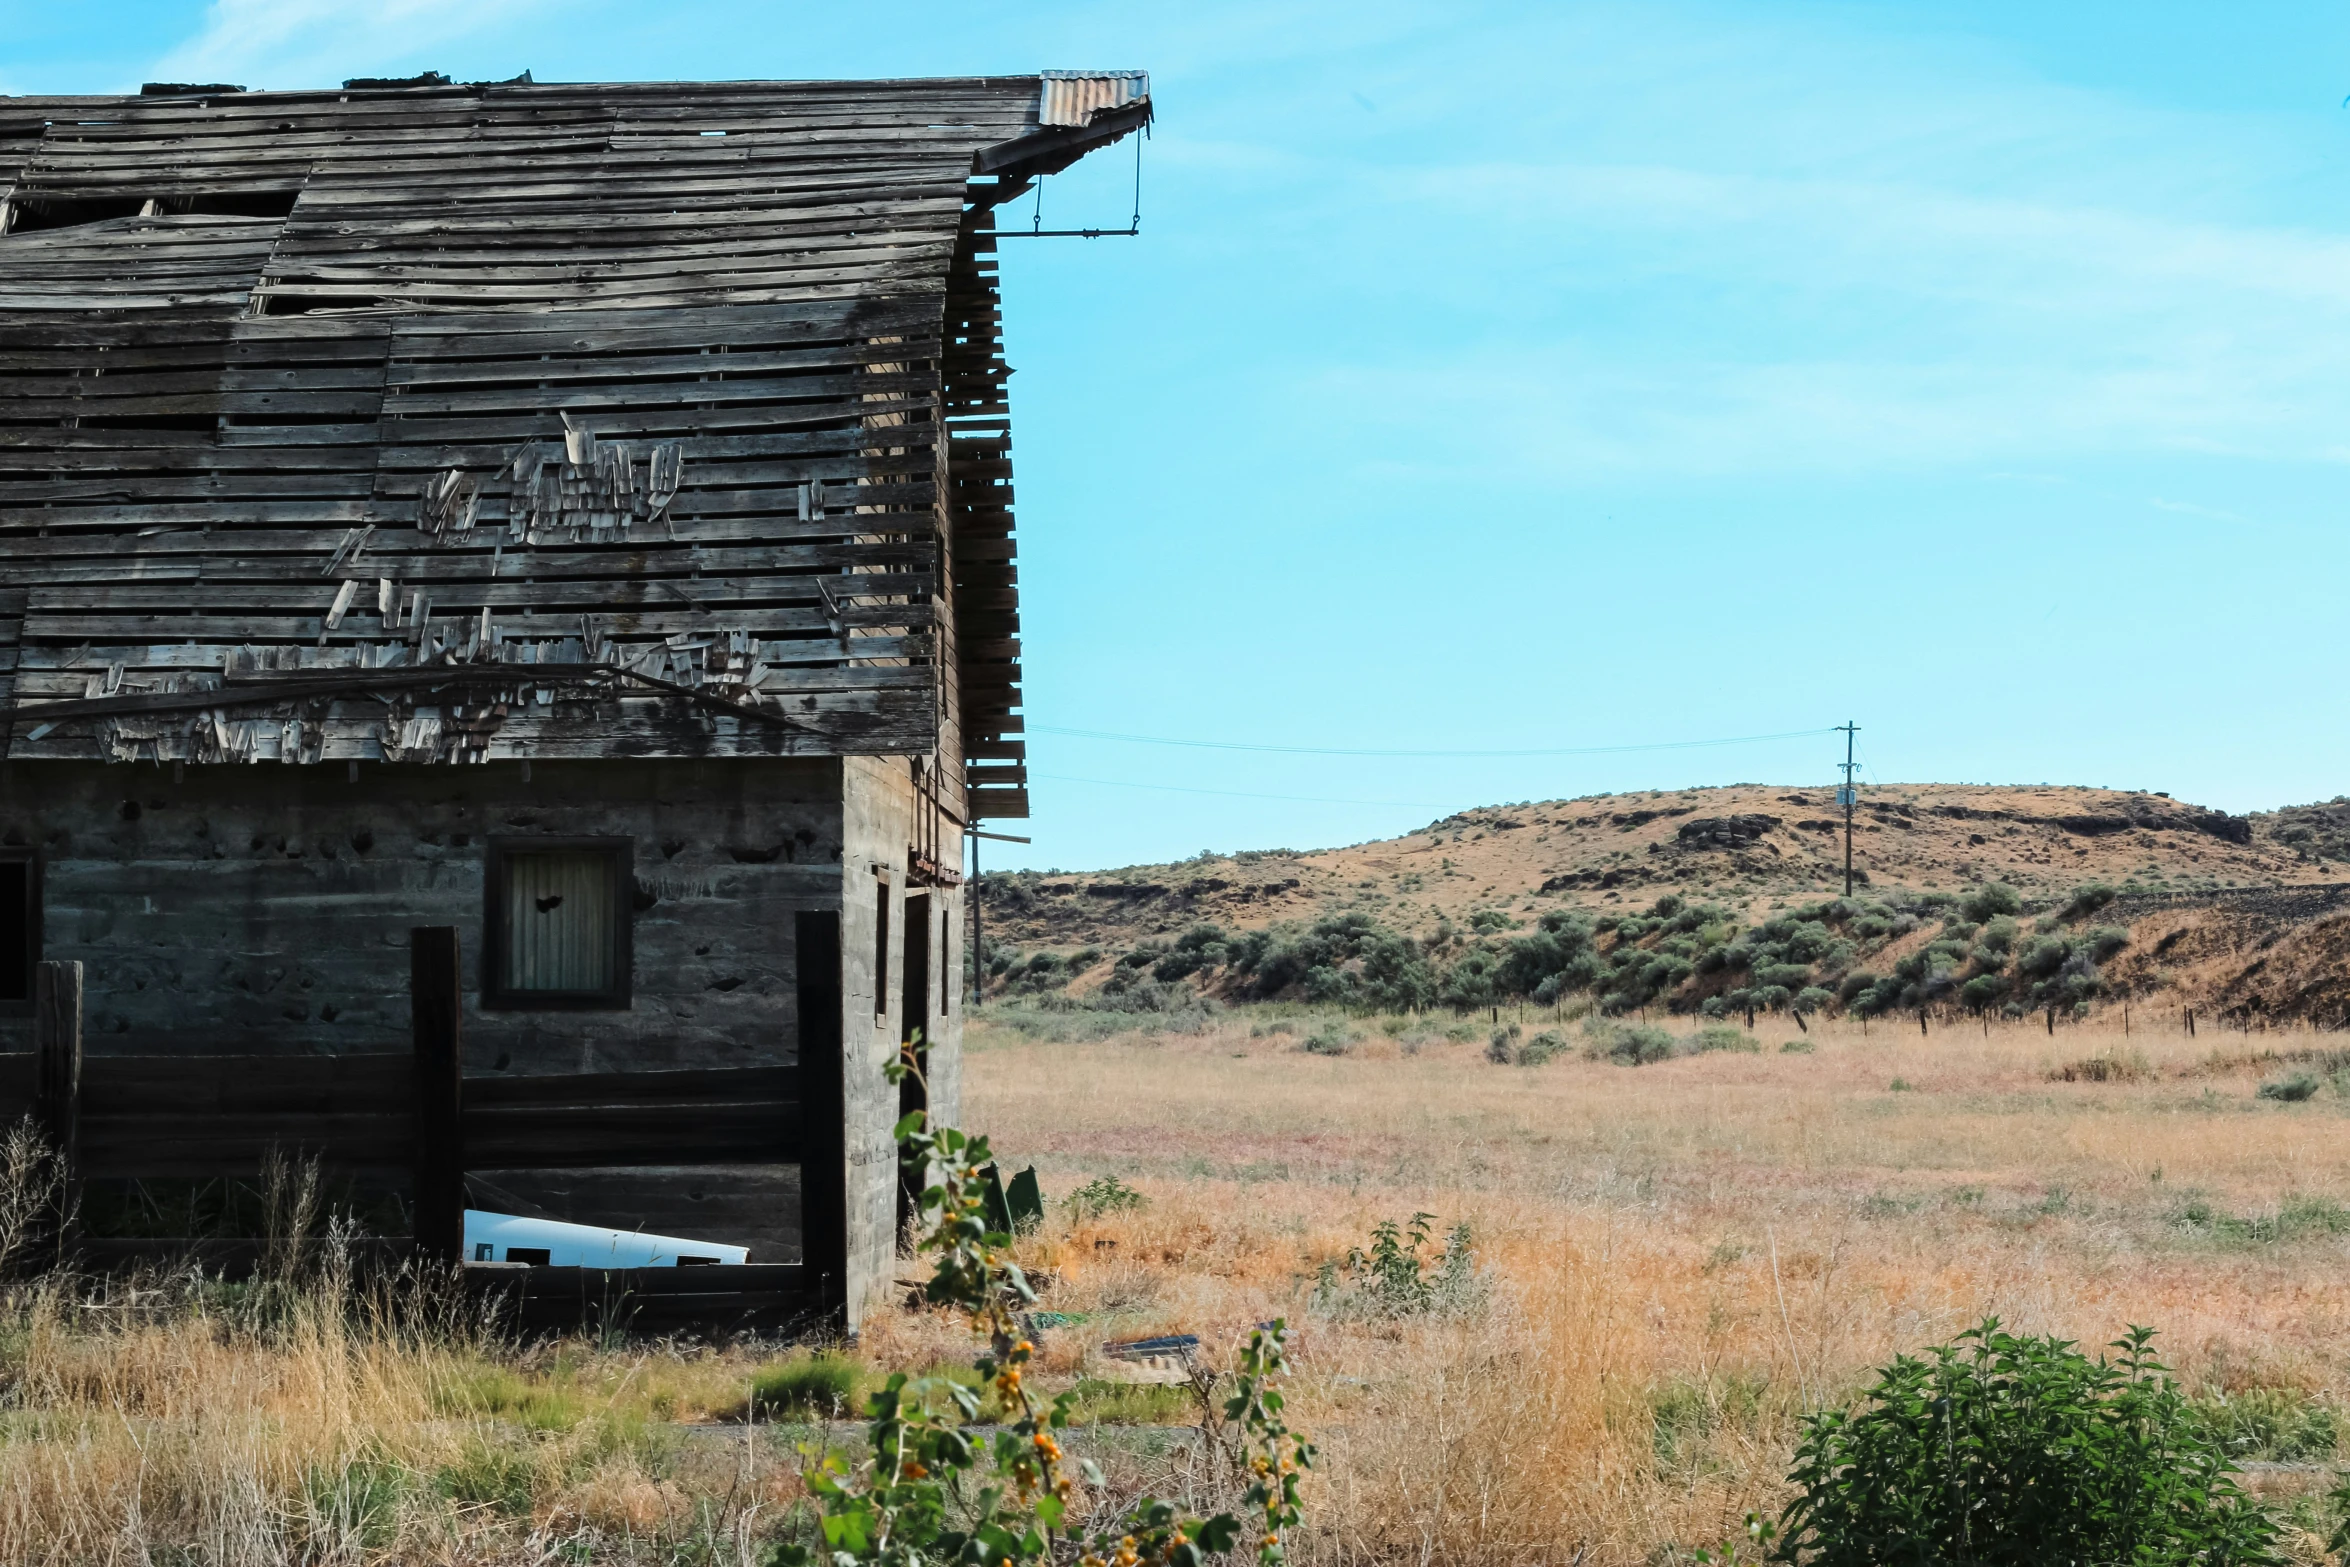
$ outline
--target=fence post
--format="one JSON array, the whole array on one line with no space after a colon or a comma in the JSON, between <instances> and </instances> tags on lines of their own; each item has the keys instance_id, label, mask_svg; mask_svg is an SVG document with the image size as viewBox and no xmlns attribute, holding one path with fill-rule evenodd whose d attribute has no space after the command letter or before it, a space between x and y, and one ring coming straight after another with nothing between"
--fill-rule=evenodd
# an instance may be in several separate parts
<instances>
[{"instance_id":1,"label":"fence post","mask_svg":"<svg viewBox=\"0 0 2350 1567\"><path fill-rule=\"evenodd\" d=\"M39 961L35 975L35 1121L58 1161L61 1184L56 1240L65 1241L78 1211L81 1193L78 1141L82 1063L83 966L79 961Z\"/></svg>"},{"instance_id":2,"label":"fence post","mask_svg":"<svg viewBox=\"0 0 2350 1567\"><path fill-rule=\"evenodd\" d=\"M415 1094L413 1159L414 1243L418 1257L445 1262L459 1261L463 1236L464 1178L461 1108L461 986L458 932L452 927L419 927L412 929L411 986Z\"/></svg>"}]
</instances>

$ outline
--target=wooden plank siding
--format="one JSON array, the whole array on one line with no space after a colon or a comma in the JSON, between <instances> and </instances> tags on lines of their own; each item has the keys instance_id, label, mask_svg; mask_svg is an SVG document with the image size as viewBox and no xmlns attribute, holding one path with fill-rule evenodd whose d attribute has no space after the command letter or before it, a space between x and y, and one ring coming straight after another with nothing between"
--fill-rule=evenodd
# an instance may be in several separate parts
<instances>
[{"instance_id":1,"label":"wooden plank siding","mask_svg":"<svg viewBox=\"0 0 2350 1567\"><path fill-rule=\"evenodd\" d=\"M1028 180L1141 125L1147 100L1080 129L1040 126L1037 77L898 82L526 85L169 97L0 100L0 192L17 227L0 235L0 645L9 759L462 763L527 758L898 755L927 758L932 791L951 817L1023 813L1005 404L989 214ZM263 677L416 671L405 692L273 698ZM40 712L45 703L218 689L217 706L171 713ZM532 678L531 665L627 669L628 679ZM463 689L428 677L462 665Z\"/></svg>"},{"instance_id":2,"label":"wooden plank siding","mask_svg":"<svg viewBox=\"0 0 2350 1567\"><path fill-rule=\"evenodd\" d=\"M44 966L83 974L77 1167L107 1205L87 1256L249 1258L248 1190L277 1155L313 1158L391 1249L449 1255L459 1205L750 1245L750 1269L536 1272L511 1284L520 1325L609 1319L617 1291L640 1326L789 1325L819 1305L850 1329L895 1275L899 1090L884 1074L906 1040L927 1047L932 1112L959 1115L961 834L980 818L1027 815L1007 389L992 213L1044 175L1147 124L1148 96L1046 125L1039 77L881 82L467 86L0 100L0 842L35 859ZM509 985L507 869L534 839L597 859L594 987ZM33 1062L35 1019L0 1009L0 1117L62 1113ZM420 926L431 931L430 983L411 993Z\"/></svg>"}]
</instances>

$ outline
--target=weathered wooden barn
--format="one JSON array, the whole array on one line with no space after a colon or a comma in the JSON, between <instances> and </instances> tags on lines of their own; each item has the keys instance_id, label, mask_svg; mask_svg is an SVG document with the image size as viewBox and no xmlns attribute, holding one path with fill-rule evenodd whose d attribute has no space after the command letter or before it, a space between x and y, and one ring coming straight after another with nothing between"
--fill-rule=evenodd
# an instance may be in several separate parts
<instances>
[{"instance_id":1,"label":"weathered wooden barn","mask_svg":"<svg viewBox=\"0 0 2350 1567\"><path fill-rule=\"evenodd\" d=\"M1036 179L1145 126L1152 111L1139 73L867 82L570 85L355 82L330 93L155 87L138 97L0 99L0 1052L0 1111L39 1104L74 1142L88 1250L138 1255L187 1240L274 1147L315 1157L348 1200L431 1251L454 1252L457 1205L748 1243L751 1269L677 1270L657 1289L856 1313L893 1271L898 1184L886 1063L919 1032L935 1105L956 1105L964 834L984 819L1025 816L1009 442L992 217ZM81 964L79 1066L56 997L43 1035L36 976Z\"/></svg>"}]
</instances>

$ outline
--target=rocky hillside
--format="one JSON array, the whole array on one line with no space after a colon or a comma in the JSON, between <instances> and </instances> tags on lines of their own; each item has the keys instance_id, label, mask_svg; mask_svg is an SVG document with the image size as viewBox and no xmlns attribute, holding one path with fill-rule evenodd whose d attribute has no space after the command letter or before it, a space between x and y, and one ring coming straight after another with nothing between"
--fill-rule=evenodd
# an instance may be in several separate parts
<instances>
[{"instance_id":1,"label":"rocky hillside","mask_svg":"<svg viewBox=\"0 0 2350 1567\"><path fill-rule=\"evenodd\" d=\"M1320 957L1343 980L1425 959L1440 982L1466 958L1496 970L1513 960L1528 990L1536 973L1604 999L1743 1006L1764 990L1737 962L1774 958L1787 996L1826 991L1836 1005L1958 1000L1970 979L1975 1002L2034 1006L2160 993L2216 1011L2338 1020L2350 1011L2350 869L2350 801L2239 818L2155 794L2074 788L1913 785L1865 790L1854 833L1855 902L1842 904L1843 824L1831 791L1742 786L1515 804L1462 812L1402 838L1321 851L1268 850L1090 874L990 873L982 885L993 968L1008 972L1024 953L1034 989L1060 958L1054 981L1077 995L1148 967L1211 992L1268 994L1264 963L1293 990L1300 979L1266 953L1296 949L1301 933L1351 928L1357 935L1321 942ZM1986 950L1956 909L1968 891L1995 883L2014 890L2016 911L2090 954ZM1509 958L1515 943L1572 928L1594 931L1590 975L1565 956ZM1686 961L1693 972L1660 987L1619 983L1633 947L1678 955L1648 964L1654 980ZM1817 925L1807 977L1760 931ZM1695 970L1720 945L1734 967L1710 985ZM2027 963L2072 964L2073 979L2024 973ZM1891 971L1906 960L1912 979L1896 987ZM1215 961L1160 956L1176 946Z\"/></svg>"}]
</instances>

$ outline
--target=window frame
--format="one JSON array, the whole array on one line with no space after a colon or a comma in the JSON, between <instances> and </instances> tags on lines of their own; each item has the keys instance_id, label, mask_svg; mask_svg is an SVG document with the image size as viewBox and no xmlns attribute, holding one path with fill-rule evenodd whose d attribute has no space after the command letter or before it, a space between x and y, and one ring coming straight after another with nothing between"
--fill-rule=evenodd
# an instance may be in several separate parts
<instances>
[{"instance_id":1,"label":"window frame","mask_svg":"<svg viewBox=\"0 0 2350 1567\"><path fill-rule=\"evenodd\" d=\"M480 1003L483 1011L626 1011L633 1006L634 839L626 837L495 835L486 840L484 874L485 901ZM597 991L515 990L508 985L505 970L507 939L508 856L518 853L560 853L565 852L603 853L609 865L611 906L615 912L612 946L613 987Z\"/></svg>"},{"instance_id":2,"label":"window frame","mask_svg":"<svg viewBox=\"0 0 2350 1567\"><path fill-rule=\"evenodd\" d=\"M43 925L43 860L38 850L31 848L0 848L0 863L26 865L24 918L26 947L24 953L27 993L23 999L0 998L0 1016L30 1016L34 1009L38 967L45 949Z\"/></svg>"}]
</instances>

